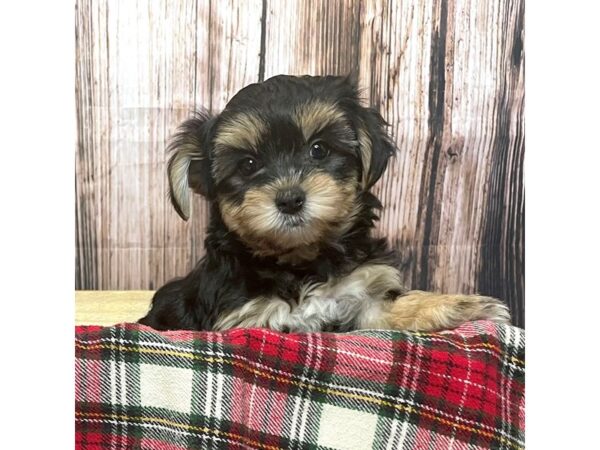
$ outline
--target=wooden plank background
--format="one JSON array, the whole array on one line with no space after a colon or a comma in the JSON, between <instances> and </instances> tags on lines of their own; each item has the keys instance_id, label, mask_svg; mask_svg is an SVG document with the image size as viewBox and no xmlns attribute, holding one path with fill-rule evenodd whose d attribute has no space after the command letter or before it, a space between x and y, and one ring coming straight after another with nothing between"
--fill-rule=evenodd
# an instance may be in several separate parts
<instances>
[{"instance_id":1,"label":"wooden plank background","mask_svg":"<svg viewBox=\"0 0 600 450\"><path fill-rule=\"evenodd\" d=\"M413 288L494 295L510 303L516 324L524 326L524 199L523 176L524 136L523 111L524 103L523 0L419 0L411 1L357 0L151 0L76 0L76 89L78 124L78 144L76 158L76 289L155 289L171 277L185 274L202 254L207 212L205 201L196 197L190 222L181 221L168 202L164 150L169 135L190 112L201 105L217 113L237 90L248 84L278 74L356 74L366 102L380 108L401 151L375 189L386 207L376 233L388 236L391 244L402 250L404 283Z\"/></svg>"}]
</instances>

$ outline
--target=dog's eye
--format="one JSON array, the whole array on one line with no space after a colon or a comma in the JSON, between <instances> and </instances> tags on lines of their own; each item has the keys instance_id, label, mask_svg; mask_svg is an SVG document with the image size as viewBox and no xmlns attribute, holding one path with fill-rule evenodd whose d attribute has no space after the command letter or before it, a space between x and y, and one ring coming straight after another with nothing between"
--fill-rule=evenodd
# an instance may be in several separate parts
<instances>
[{"instance_id":1,"label":"dog's eye","mask_svg":"<svg viewBox=\"0 0 600 450\"><path fill-rule=\"evenodd\" d=\"M311 145L310 150L310 157L313 159L317 160L321 160L327 157L329 153L328 149L323 143L319 142L320 143L315 143Z\"/></svg>"},{"instance_id":2,"label":"dog's eye","mask_svg":"<svg viewBox=\"0 0 600 450\"><path fill-rule=\"evenodd\" d=\"M240 161L238 165L238 170L245 176L251 175L257 171L260 167L259 162L255 159L248 157Z\"/></svg>"}]
</instances>

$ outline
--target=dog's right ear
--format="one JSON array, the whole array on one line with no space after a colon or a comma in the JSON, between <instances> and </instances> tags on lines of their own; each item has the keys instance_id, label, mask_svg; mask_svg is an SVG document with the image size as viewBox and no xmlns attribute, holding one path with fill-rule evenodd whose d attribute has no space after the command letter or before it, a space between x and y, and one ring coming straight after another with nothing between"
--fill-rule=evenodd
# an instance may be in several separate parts
<instances>
[{"instance_id":1,"label":"dog's right ear","mask_svg":"<svg viewBox=\"0 0 600 450\"><path fill-rule=\"evenodd\" d=\"M179 126L177 133L173 137L168 149L172 153L168 165L169 192L171 201L178 214L186 221L190 216L191 190L208 198L212 198L213 188L213 182L210 167L210 156L209 152L211 129L216 119L203 112L199 112Z\"/></svg>"}]
</instances>

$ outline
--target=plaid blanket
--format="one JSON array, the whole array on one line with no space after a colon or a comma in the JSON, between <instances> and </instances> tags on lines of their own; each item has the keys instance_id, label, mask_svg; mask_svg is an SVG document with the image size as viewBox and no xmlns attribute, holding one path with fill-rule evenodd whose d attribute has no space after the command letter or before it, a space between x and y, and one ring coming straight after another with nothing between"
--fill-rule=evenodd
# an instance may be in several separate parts
<instances>
[{"instance_id":1,"label":"plaid blanket","mask_svg":"<svg viewBox=\"0 0 600 450\"><path fill-rule=\"evenodd\" d=\"M452 331L431 334L373 330L349 333L284 334L262 329L237 329L224 332L158 332L138 324L123 324L110 327L77 327L76 332L76 448L81 449L161 449L174 450L198 448L267 449L484 449L524 449L524 331L518 328L485 322L474 322Z\"/></svg>"}]
</instances>

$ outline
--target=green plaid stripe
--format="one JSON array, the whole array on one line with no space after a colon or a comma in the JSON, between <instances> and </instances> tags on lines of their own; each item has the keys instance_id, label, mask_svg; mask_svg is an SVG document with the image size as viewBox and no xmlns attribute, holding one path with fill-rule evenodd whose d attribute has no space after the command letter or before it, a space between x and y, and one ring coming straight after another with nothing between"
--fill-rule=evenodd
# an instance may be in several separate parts
<instances>
[{"instance_id":1,"label":"green plaid stripe","mask_svg":"<svg viewBox=\"0 0 600 450\"><path fill-rule=\"evenodd\" d=\"M345 334L323 333L288 335L266 330L232 330L223 333L157 332L139 325L127 324L106 328L79 328L76 342L76 442L78 448L163 448L167 449L220 448L304 449L349 448L405 449L420 448L444 449L449 447L471 449L495 448L524 449L524 337L522 329L476 321L451 332L428 334L369 330Z\"/></svg>"}]
</instances>

